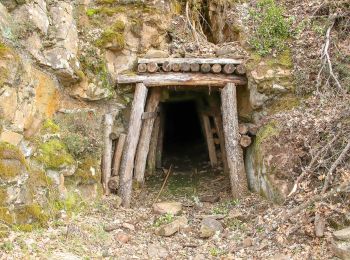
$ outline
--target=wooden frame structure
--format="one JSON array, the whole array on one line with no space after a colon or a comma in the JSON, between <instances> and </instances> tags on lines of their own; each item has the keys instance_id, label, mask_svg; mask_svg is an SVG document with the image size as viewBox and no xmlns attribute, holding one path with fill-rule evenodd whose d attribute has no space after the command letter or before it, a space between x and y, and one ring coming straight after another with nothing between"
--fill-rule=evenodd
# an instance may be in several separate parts
<instances>
[{"instance_id":1,"label":"wooden frame structure","mask_svg":"<svg viewBox=\"0 0 350 260\"><path fill-rule=\"evenodd\" d=\"M117 85L124 84L136 84L134 97L132 105L128 131L127 135L121 134L117 143L114 156L104 154L104 165L102 182L107 194L109 193L108 182L111 176L119 174L119 186L118 193L121 198L123 207L130 207L133 178L141 185L144 181L144 177L147 161L152 171L162 153L163 129L164 120L159 112L159 105L161 98L161 89L165 87L178 86L195 89L201 86L216 87L221 93L221 104L215 113L203 111L201 117L202 128L205 133L211 165L215 166L218 162L215 149L215 144L219 145L225 170L229 173L232 193L235 198L241 197L247 191L247 184L243 160L243 153L240 142L237 107L236 87L247 84L247 80L244 76L245 69L240 60L228 59L140 59L138 69L140 75L121 75L117 77ZM108 124L108 128L105 132L105 146L104 153L108 153L108 149L111 149L111 143L108 139L108 133L111 129L110 124L110 118L106 117ZM112 157L114 162L113 172L110 161ZM216 138L212 137L215 132ZM241 71L234 74L237 70Z\"/></svg>"}]
</instances>

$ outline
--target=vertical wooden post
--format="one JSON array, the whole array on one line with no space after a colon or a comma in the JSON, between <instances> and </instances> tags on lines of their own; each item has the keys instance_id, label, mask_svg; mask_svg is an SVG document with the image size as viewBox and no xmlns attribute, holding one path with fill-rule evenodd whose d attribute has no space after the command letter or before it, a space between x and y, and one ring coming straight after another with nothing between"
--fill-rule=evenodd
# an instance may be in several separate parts
<instances>
[{"instance_id":1,"label":"vertical wooden post","mask_svg":"<svg viewBox=\"0 0 350 260\"><path fill-rule=\"evenodd\" d=\"M217 159L215 146L213 138L213 135L210 123L209 117L206 115L202 113L202 117L204 128L207 144L211 166L214 167L217 165Z\"/></svg>"},{"instance_id":2,"label":"vertical wooden post","mask_svg":"<svg viewBox=\"0 0 350 260\"><path fill-rule=\"evenodd\" d=\"M144 111L144 108L148 91L146 86L142 83L137 83L132 104L132 106L129 124L128 132L125 143L120 169L120 182L119 195L122 199L122 205L125 207L130 207L131 196L132 192L132 179L134 163L137 145L139 140L140 133L142 122L142 115Z\"/></svg>"},{"instance_id":3,"label":"vertical wooden post","mask_svg":"<svg viewBox=\"0 0 350 260\"><path fill-rule=\"evenodd\" d=\"M121 133L119 136L117 144L115 150L113 161L112 176L116 176L118 175L121 161L122 154L126 138L126 134Z\"/></svg>"},{"instance_id":4,"label":"vertical wooden post","mask_svg":"<svg viewBox=\"0 0 350 260\"><path fill-rule=\"evenodd\" d=\"M156 156L156 168L161 168L162 166L163 145L164 141L165 121L165 114L163 109L161 109L160 114L160 120L158 137L157 141Z\"/></svg>"},{"instance_id":5,"label":"vertical wooden post","mask_svg":"<svg viewBox=\"0 0 350 260\"><path fill-rule=\"evenodd\" d=\"M160 127L160 115L158 115L154 123L154 125L152 133L150 146L148 155L147 160L147 169L149 174L153 175L155 171L156 167L156 155L157 151L158 139Z\"/></svg>"},{"instance_id":6,"label":"vertical wooden post","mask_svg":"<svg viewBox=\"0 0 350 260\"><path fill-rule=\"evenodd\" d=\"M148 152L149 152L151 138L153 126L155 121L156 117L150 118L143 121L139 144L138 144L135 162L135 178L138 183L143 184L144 182L144 176L146 165ZM160 96L161 92L160 89L152 88L147 102L145 112L156 112L160 100Z\"/></svg>"},{"instance_id":7,"label":"vertical wooden post","mask_svg":"<svg viewBox=\"0 0 350 260\"><path fill-rule=\"evenodd\" d=\"M222 111L223 127L225 138L225 144L227 160L230 176L230 180L233 198L239 198L247 193L247 180L244 165L242 148L240 146L239 141L238 118L237 105L236 88L233 83L229 83L221 90Z\"/></svg>"},{"instance_id":8,"label":"vertical wooden post","mask_svg":"<svg viewBox=\"0 0 350 260\"><path fill-rule=\"evenodd\" d=\"M111 176L112 153L112 140L110 137L111 132L112 134L113 122L113 115L111 114L105 114L104 119L103 139L104 145L103 155L102 166L102 184L104 192L106 195L110 194L110 191L108 187L108 182Z\"/></svg>"},{"instance_id":9,"label":"vertical wooden post","mask_svg":"<svg viewBox=\"0 0 350 260\"><path fill-rule=\"evenodd\" d=\"M222 161L225 173L228 173L229 169L228 170L227 157L225 147L225 142L223 130L222 120L220 115L215 115L214 120L216 129L220 142L220 149L222 157Z\"/></svg>"}]
</instances>

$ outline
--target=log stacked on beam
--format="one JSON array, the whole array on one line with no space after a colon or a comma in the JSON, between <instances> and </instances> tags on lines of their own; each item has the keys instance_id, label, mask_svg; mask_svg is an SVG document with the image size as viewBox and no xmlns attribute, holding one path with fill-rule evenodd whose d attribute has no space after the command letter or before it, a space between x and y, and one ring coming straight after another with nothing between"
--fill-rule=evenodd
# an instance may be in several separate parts
<instances>
[{"instance_id":1,"label":"log stacked on beam","mask_svg":"<svg viewBox=\"0 0 350 260\"><path fill-rule=\"evenodd\" d=\"M216 74L221 73L231 75L229 74L246 75L246 69L241 60L229 59L219 59L221 58L213 59L189 58L169 58L167 59L139 59L138 69L138 73L145 73L168 72L189 72L214 73Z\"/></svg>"},{"instance_id":2,"label":"log stacked on beam","mask_svg":"<svg viewBox=\"0 0 350 260\"><path fill-rule=\"evenodd\" d=\"M246 148L252 144L252 138L256 135L258 128L256 125L252 124L249 124L241 123L238 125L238 129L240 136L240 144L242 148Z\"/></svg>"}]
</instances>

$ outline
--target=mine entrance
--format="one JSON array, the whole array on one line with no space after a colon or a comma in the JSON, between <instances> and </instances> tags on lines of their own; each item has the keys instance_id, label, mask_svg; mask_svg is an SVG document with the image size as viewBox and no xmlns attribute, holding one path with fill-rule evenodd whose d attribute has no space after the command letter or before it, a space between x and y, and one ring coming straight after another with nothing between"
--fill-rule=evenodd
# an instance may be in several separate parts
<instances>
[{"instance_id":1,"label":"mine entrance","mask_svg":"<svg viewBox=\"0 0 350 260\"><path fill-rule=\"evenodd\" d=\"M165 117L164 128L164 163L163 161L164 166L174 165L174 167L186 170L190 170L190 168L197 167L201 164L207 163L209 159L204 136L201 127L197 105L195 100L186 101L168 102L163 104L163 108Z\"/></svg>"}]
</instances>

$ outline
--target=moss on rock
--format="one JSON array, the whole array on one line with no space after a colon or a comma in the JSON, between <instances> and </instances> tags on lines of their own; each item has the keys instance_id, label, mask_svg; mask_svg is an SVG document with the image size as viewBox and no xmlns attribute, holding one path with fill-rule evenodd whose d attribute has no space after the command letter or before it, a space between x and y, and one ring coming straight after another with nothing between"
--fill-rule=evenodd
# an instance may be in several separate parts
<instances>
[{"instance_id":1,"label":"moss on rock","mask_svg":"<svg viewBox=\"0 0 350 260\"><path fill-rule=\"evenodd\" d=\"M60 131L60 127L51 119L48 119L43 123L42 130L45 133L55 134L59 132Z\"/></svg>"},{"instance_id":2,"label":"moss on rock","mask_svg":"<svg viewBox=\"0 0 350 260\"><path fill-rule=\"evenodd\" d=\"M120 50L124 49L125 45L125 39L124 35L125 25L122 21L118 20L110 27L105 30L102 34L100 38L96 41L96 45L99 47L107 47L108 45L112 45L113 50Z\"/></svg>"},{"instance_id":3,"label":"moss on rock","mask_svg":"<svg viewBox=\"0 0 350 260\"><path fill-rule=\"evenodd\" d=\"M13 216L9 210L9 208L7 207L0 207L0 220L10 225L11 224L15 221L14 220Z\"/></svg>"},{"instance_id":4,"label":"moss on rock","mask_svg":"<svg viewBox=\"0 0 350 260\"><path fill-rule=\"evenodd\" d=\"M17 176L23 174L24 171L28 170L28 167L24 157L22 153L17 147L5 142L0 142L0 179L7 181L12 179Z\"/></svg>"},{"instance_id":5,"label":"moss on rock","mask_svg":"<svg viewBox=\"0 0 350 260\"><path fill-rule=\"evenodd\" d=\"M47 222L49 219L48 215L44 212L43 208L38 204L37 203L33 203L33 204L23 206L23 207L15 209L14 211L16 222L16 224L22 225L23 224L27 224L36 223L43 227L47 225Z\"/></svg>"},{"instance_id":6,"label":"moss on rock","mask_svg":"<svg viewBox=\"0 0 350 260\"><path fill-rule=\"evenodd\" d=\"M61 141L57 139L52 139L40 145L39 150L39 154L36 158L37 160L43 164L44 164L46 169L59 169L63 167L68 165L72 165L74 163L74 159L71 154L68 153L66 145Z\"/></svg>"}]
</instances>

